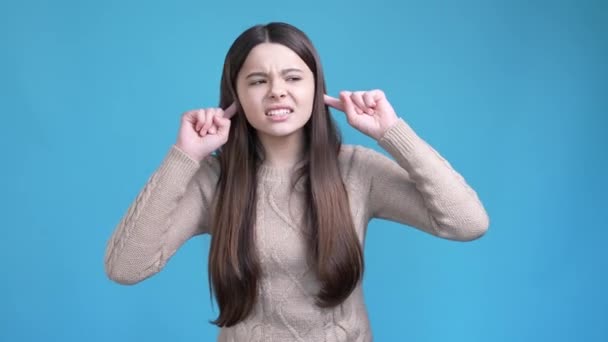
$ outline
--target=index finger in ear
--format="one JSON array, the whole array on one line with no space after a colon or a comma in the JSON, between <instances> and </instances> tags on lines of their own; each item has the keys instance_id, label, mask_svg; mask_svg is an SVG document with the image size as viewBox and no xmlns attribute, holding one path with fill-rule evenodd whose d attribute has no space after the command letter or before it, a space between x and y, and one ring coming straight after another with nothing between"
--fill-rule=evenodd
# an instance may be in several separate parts
<instances>
[{"instance_id":1,"label":"index finger in ear","mask_svg":"<svg viewBox=\"0 0 608 342\"><path fill-rule=\"evenodd\" d=\"M341 110L339 111L344 111L344 107L342 103L339 99L332 97L326 94L324 94L324 100L325 104L336 109Z\"/></svg>"},{"instance_id":2,"label":"index finger in ear","mask_svg":"<svg viewBox=\"0 0 608 342\"><path fill-rule=\"evenodd\" d=\"M225 109L224 112L223 117L229 119L236 113L237 109L236 102L233 102L230 106Z\"/></svg>"},{"instance_id":3,"label":"index finger in ear","mask_svg":"<svg viewBox=\"0 0 608 342\"><path fill-rule=\"evenodd\" d=\"M349 91L341 91L340 94L341 101L344 105L344 111L347 115L356 113L355 105L352 100L351 97L352 93Z\"/></svg>"}]
</instances>

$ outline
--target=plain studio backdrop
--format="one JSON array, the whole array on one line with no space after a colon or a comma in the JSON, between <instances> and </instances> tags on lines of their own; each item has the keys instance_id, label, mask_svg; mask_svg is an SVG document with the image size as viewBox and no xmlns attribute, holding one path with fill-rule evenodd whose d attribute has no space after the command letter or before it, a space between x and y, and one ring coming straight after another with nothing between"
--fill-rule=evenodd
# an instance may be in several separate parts
<instances>
[{"instance_id":1,"label":"plain studio backdrop","mask_svg":"<svg viewBox=\"0 0 608 342\"><path fill-rule=\"evenodd\" d=\"M135 286L122 286L107 280L103 265L106 242L133 199L175 141L182 111L218 105L220 76L224 55L237 35L254 24L285 20L306 31L320 52L330 96L342 90L383 89L396 110L419 135L439 151L477 192L491 217L490 231L479 240L466 243L444 240L393 222L375 220L370 223L365 249L366 263L364 290L376 341L608 341L608 260L605 245L608 240L608 228L601 214L607 206L608 22L608 6L606 1L268 1L150 1L136 0L84 1L2 1L0 8L0 75L1 223L0 341L212 341L218 329L207 322L217 316L217 307L210 298L207 275L208 236L193 238L180 249L162 272ZM342 130L345 143L361 144L380 150L377 144L348 125L341 112L332 111Z\"/></svg>"}]
</instances>

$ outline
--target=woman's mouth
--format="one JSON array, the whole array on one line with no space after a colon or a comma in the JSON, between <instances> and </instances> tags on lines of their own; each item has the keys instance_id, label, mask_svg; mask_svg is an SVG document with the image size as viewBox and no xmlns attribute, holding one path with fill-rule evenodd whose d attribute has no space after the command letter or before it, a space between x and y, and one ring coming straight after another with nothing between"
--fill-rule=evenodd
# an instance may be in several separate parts
<instances>
[{"instance_id":1,"label":"woman's mouth","mask_svg":"<svg viewBox=\"0 0 608 342\"><path fill-rule=\"evenodd\" d=\"M285 116L290 114L294 111L292 109L288 108L282 108L280 109L273 109L266 112L266 116L272 117L276 117Z\"/></svg>"},{"instance_id":2,"label":"woman's mouth","mask_svg":"<svg viewBox=\"0 0 608 342\"><path fill-rule=\"evenodd\" d=\"M281 122L287 120L292 113L293 113L293 109L285 107L286 108L277 108L271 109L269 110L265 113L269 120L273 122Z\"/></svg>"}]
</instances>

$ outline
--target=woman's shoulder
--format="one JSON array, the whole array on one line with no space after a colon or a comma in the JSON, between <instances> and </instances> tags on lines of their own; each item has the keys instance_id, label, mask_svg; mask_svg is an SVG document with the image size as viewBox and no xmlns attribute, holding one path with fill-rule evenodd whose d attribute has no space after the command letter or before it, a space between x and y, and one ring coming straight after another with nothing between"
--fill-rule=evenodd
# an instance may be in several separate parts
<instances>
[{"instance_id":1,"label":"woman's shoulder","mask_svg":"<svg viewBox=\"0 0 608 342\"><path fill-rule=\"evenodd\" d=\"M201 168L206 168L214 172L215 173L219 174L220 170L220 165L219 158L218 156L214 154L210 154L210 155L204 158L200 163Z\"/></svg>"},{"instance_id":2,"label":"woman's shoulder","mask_svg":"<svg viewBox=\"0 0 608 342\"><path fill-rule=\"evenodd\" d=\"M221 170L220 164L218 156L212 154L208 156L201 160L199 164L199 168L196 173L194 177L196 181L203 187L208 186L214 188L220 176Z\"/></svg>"},{"instance_id":3,"label":"woman's shoulder","mask_svg":"<svg viewBox=\"0 0 608 342\"><path fill-rule=\"evenodd\" d=\"M369 176L374 172L374 166L377 165L379 160L387 158L379 152L369 147L358 145L342 144L338 158L339 165L344 175L352 177L354 176L367 178Z\"/></svg>"},{"instance_id":4,"label":"woman's shoulder","mask_svg":"<svg viewBox=\"0 0 608 342\"><path fill-rule=\"evenodd\" d=\"M350 165L371 162L376 158L384 156L381 153L371 148L362 145L346 144L342 144L340 150L339 157L339 161L341 165Z\"/></svg>"}]
</instances>

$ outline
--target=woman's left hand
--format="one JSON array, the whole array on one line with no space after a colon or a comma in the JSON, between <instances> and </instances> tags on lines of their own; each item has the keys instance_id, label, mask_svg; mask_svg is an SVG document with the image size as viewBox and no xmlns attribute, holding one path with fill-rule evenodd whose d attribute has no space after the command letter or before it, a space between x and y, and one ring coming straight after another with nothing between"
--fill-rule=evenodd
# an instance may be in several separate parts
<instances>
[{"instance_id":1,"label":"woman's left hand","mask_svg":"<svg viewBox=\"0 0 608 342\"><path fill-rule=\"evenodd\" d=\"M357 92L344 91L340 92L340 98L334 98L328 95L324 95L325 104L329 106L337 109L345 113L349 124L363 133L377 140L379 140L388 129L397 122L398 118L394 110L382 90L372 90L370 91L355 91Z\"/></svg>"}]
</instances>

